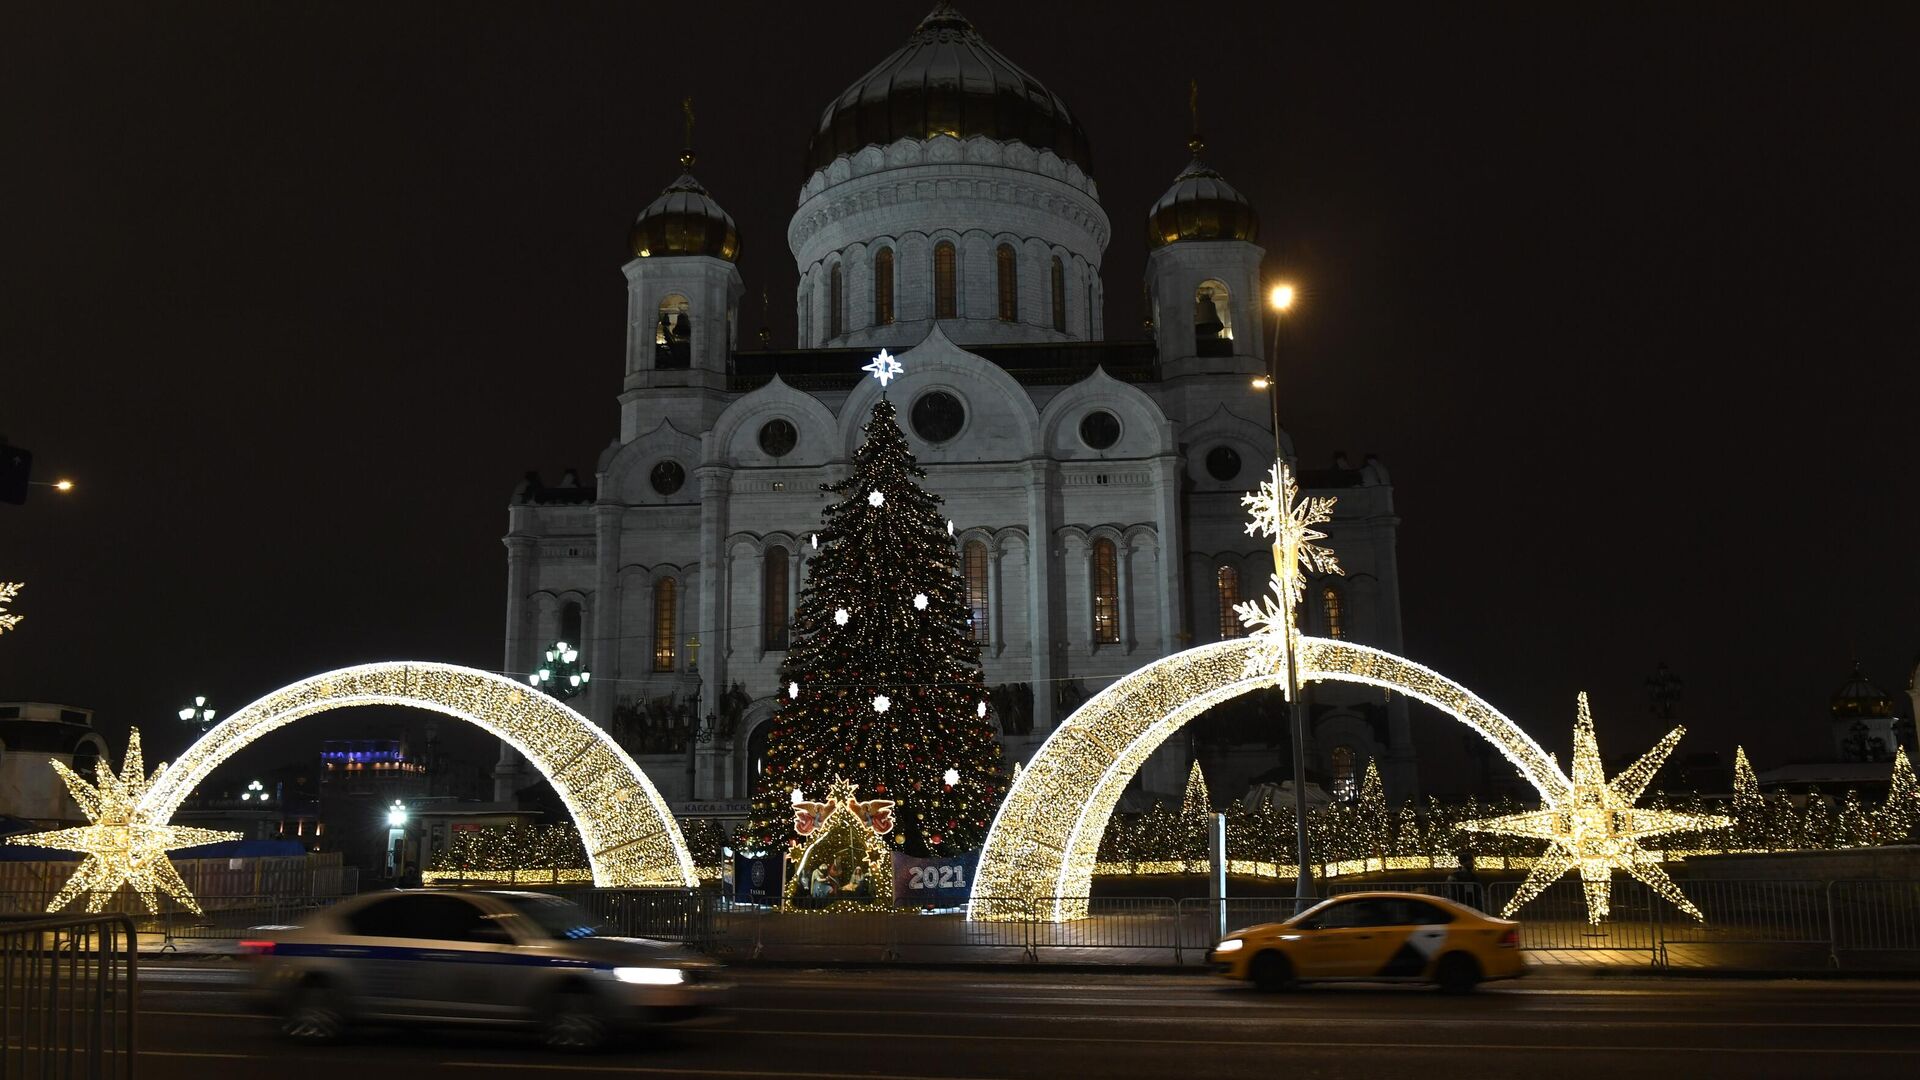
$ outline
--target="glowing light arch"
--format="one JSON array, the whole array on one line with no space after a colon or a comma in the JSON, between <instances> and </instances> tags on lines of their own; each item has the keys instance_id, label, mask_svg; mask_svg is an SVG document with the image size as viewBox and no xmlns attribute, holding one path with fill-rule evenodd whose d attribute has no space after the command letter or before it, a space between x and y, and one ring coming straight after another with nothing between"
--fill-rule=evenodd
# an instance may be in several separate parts
<instances>
[{"instance_id":1,"label":"glowing light arch","mask_svg":"<svg viewBox=\"0 0 1920 1080\"><path fill-rule=\"evenodd\" d=\"M302 718L338 708L365 705L415 706L469 722L508 742L547 778L573 817L587 851L596 887L697 886L695 867L683 837L661 796L630 756L599 727L565 705L518 682L490 672L435 662L386 662L344 668L305 679L267 695L230 715L186 750L156 781L141 804L155 823L165 823L180 804L221 762L258 738Z\"/></svg>"},{"instance_id":2,"label":"glowing light arch","mask_svg":"<svg viewBox=\"0 0 1920 1080\"><path fill-rule=\"evenodd\" d=\"M1052 922L1083 918L1100 840L1122 790L1155 749L1181 726L1213 705L1259 688L1281 684L1274 674L1249 675L1248 657L1259 641L1241 638L1196 647L1159 660L1116 681L1080 707L1059 726L1015 780L982 846L968 918L983 921L1024 918L1031 909ZM1398 691L1446 712L1491 742L1539 791L1545 804L1558 805L1571 791L1571 781L1535 741L1503 714L1453 680L1394 654L1343 640L1300 637L1300 680L1354 682Z\"/></svg>"}]
</instances>

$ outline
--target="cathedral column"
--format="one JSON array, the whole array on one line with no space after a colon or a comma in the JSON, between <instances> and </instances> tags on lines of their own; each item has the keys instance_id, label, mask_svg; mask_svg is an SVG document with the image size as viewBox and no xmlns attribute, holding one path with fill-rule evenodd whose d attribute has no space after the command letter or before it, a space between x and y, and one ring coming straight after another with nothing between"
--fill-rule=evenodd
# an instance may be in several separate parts
<instances>
[{"instance_id":1,"label":"cathedral column","mask_svg":"<svg viewBox=\"0 0 1920 1080\"><path fill-rule=\"evenodd\" d=\"M992 656L998 657L1004 653L1006 646L1004 623L1006 607L1002 590L1003 577L1001 548L997 538L993 542L985 544L988 555L988 593L987 597L989 640L986 644L989 648Z\"/></svg>"},{"instance_id":2,"label":"cathedral column","mask_svg":"<svg viewBox=\"0 0 1920 1080\"><path fill-rule=\"evenodd\" d=\"M1050 732L1053 722L1053 630L1050 604L1052 591L1052 528L1050 510L1051 461L1033 458L1027 464L1028 503L1029 595L1029 635L1032 672L1034 733Z\"/></svg>"},{"instance_id":3,"label":"cathedral column","mask_svg":"<svg viewBox=\"0 0 1920 1080\"><path fill-rule=\"evenodd\" d=\"M526 653L525 632L528 580L536 543L532 536L514 532L505 539L509 557L509 575L503 672L510 678L517 678ZM494 773L494 802L510 801L518 787L523 764L519 754L503 739Z\"/></svg>"},{"instance_id":4,"label":"cathedral column","mask_svg":"<svg viewBox=\"0 0 1920 1080\"><path fill-rule=\"evenodd\" d=\"M704 465L695 471L701 486L701 566L698 620L693 632L701 636L703 646L699 654L701 690L701 714L717 707L720 693L724 690L728 647L727 582L730 566L725 548L728 526L726 510L732 470L722 466ZM699 779L696 773L688 799L702 798Z\"/></svg>"},{"instance_id":5,"label":"cathedral column","mask_svg":"<svg viewBox=\"0 0 1920 1080\"><path fill-rule=\"evenodd\" d=\"M1184 603L1185 545L1181 517L1181 461L1176 455L1168 455L1158 460L1154 476L1154 486L1158 517L1158 527L1161 655L1169 655L1184 648Z\"/></svg>"},{"instance_id":6,"label":"cathedral column","mask_svg":"<svg viewBox=\"0 0 1920 1080\"><path fill-rule=\"evenodd\" d=\"M1133 651L1135 643L1132 627L1133 608L1131 570L1132 546L1130 541L1123 538L1115 543L1117 602L1117 630L1118 644L1124 654Z\"/></svg>"},{"instance_id":7,"label":"cathedral column","mask_svg":"<svg viewBox=\"0 0 1920 1080\"><path fill-rule=\"evenodd\" d=\"M592 615L592 639L589 673L600 678L592 683L589 698L591 719L603 729L610 730L616 695L620 610L618 576L624 507L610 502L595 505L596 545L596 589Z\"/></svg>"}]
</instances>

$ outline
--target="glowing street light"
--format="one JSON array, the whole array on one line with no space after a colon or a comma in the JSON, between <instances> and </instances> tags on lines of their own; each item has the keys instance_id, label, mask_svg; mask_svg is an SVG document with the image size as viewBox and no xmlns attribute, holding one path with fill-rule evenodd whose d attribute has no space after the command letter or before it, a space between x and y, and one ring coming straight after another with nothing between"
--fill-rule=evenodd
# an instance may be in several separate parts
<instances>
[{"instance_id":1,"label":"glowing street light","mask_svg":"<svg viewBox=\"0 0 1920 1080\"><path fill-rule=\"evenodd\" d=\"M194 697L192 704L178 710L177 716L184 723L195 725L204 732L213 726L217 712L207 705L207 698L203 695Z\"/></svg>"},{"instance_id":2,"label":"glowing street light","mask_svg":"<svg viewBox=\"0 0 1920 1080\"><path fill-rule=\"evenodd\" d=\"M1280 283L1273 286L1269 295L1269 304L1273 310L1284 313L1293 307L1296 297L1296 291L1294 286L1288 283Z\"/></svg>"},{"instance_id":3,"label":"glowing street light","mask_svg":"<svg viewBox=\"0 0 1920 1080\"><path fill-rule=\"evenodd\" d=\"M402 802L396 800L389 809L387 815L387 821L390 827L401 828L405 826L409 816L408 810Z\"/></svg>"}]
</instances>

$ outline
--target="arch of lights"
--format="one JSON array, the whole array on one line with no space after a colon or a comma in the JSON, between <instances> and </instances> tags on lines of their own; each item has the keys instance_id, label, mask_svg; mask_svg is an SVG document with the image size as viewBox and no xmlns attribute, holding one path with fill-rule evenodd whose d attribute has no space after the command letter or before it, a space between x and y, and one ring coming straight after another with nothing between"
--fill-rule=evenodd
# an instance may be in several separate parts
<instances>
[{"instance_id":1,"label":"arch of lights","mask_svg":"<svg viewBox=\"0 0 1920 1080\"><path fill-rule=\"evenodd\" d=\"M1281 680L1273 673L1250 674L1249 656L1262 645L1257 636L1206 644L1169 656L1117 680L1068 716L1017 776L981 848L968 918L984 921L1036 918L1057 922L1084 917L1101 836L1126 784L1167 737L1211 706ZM1449 678L1397 655L1346 641L1303 636L1298 639L1301 683L1322 680L1361 683L1402 693L1448 713L1494 745L1540 793L1545 804L1557 805L1572 792L1572 781L1531 737L1492 706Z\"/></svg>"},{"instance_id":2,"label":"arch of lights","mask_svg":"<svg viewBox=\"0 0 1920 1080\"><path fill-rule=\"evenodd\" d=\"M589 857L594 884L601 887L697 886L695 867L683 837L664 800L630 756L599 727L555 699L496 673L434 662L385 662L349 667L311 677L267 695L232 714L185 751L154 783L141 805L152 822L165 823L180 804L221 762L258 738L302 718L339 708L367 705L415 706L469 722L508 742L548 779L574 819Z\"/></svg>"}]
</instances>

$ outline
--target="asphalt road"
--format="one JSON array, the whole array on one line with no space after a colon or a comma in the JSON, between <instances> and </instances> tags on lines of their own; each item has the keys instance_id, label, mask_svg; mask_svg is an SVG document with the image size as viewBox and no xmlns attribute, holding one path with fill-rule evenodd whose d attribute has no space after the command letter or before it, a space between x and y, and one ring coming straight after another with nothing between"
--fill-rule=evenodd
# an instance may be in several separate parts
<instances>
[{"instance_id":1,"label":"asphalt road","mask_svg":"<svg viewBox=\"0 0 1920 1080\"><path fill-rule=\"evenodd\" d=\"M1538 978L1490 986L1467 998L1387 986L1328 987L1268 998L1202 976L886 970L747 969L731 972L736 988L730 1013L710 1028L607 1053L576 1056L549 1053L527 1037L502 1032L368 1030L344 1045L309 1050L280 1043L246 1000L225 962L142 966L139 1077L246 1077L342 1080L618 1076L954 1079L958 1078L1387 1077L1398 1075L1545 1080L1652 1075L1688 1077L1910 1077L1920 1065L1920 982L1670 980L1611 978Z\"/></svg>"}]
</instances>

